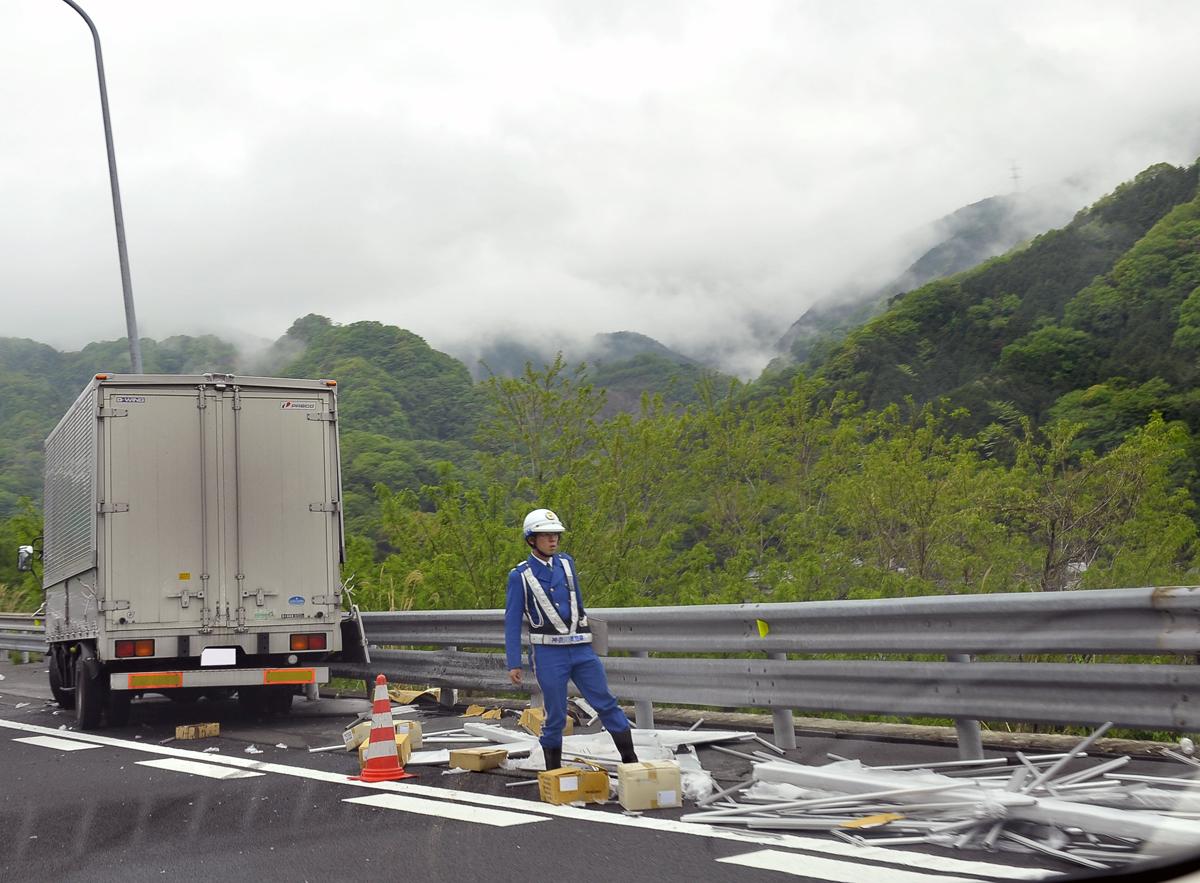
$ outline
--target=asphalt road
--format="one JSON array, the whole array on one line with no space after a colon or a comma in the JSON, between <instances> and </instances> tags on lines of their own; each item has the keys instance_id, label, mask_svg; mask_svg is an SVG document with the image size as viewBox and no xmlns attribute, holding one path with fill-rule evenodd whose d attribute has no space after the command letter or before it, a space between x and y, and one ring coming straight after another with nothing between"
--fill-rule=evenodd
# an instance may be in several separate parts
<instances>
[{"instance_id":1,"label":"asphalt road","mask_svg":"<svg viewBox=\"0 0 1200 883\"><path fill-rule=\"evenodd\" d=\"M14 666L3 661L0 685L0 880L140 881L180 875L217 880L301 881L414 879L423 881L526 880L545 875L576 880L645 880L749 881L822 880L904 883L1037 879L1069 869L1050 860L1018 854L855 846L822 834L797 836L722 830L676 821L685 810L628 815L615 803L584 808L548 806L530 786L504 787L514 778L492 774L443 774L444 766L411 767L418 779L369 785L348 780L358 770L356 757L341 751L310 753L309 748L339 743L341 729L369 704L360 698L325 698L313 703L297 698L291 715L272 719L242 717L235 702L205 702L184 706L154 696L135 702L129 726L90 733L74 732L74 718L50 701L43 665ZM816 763L828 750L876 764L954 759L953 750L942 746L822 739L805 741L790 757ZM702 748L700 759L721 783L746 777L748 762ZM219 721L220 737L194 741L173 740L177 723ZM422 713L426 735L462 726L462 719L435 709Z\"/></svg>"}]
</instances>

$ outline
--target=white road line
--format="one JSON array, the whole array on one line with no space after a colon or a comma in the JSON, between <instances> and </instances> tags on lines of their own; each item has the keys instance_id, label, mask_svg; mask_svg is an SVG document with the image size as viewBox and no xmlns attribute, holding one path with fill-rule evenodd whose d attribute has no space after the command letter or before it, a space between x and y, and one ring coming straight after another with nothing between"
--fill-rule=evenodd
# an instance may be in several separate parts
<instances>
[{"instance_id":1,"label":"white road line","mask_svg":"<svg viewBox=\"0 0 1200 883\"><path fill-rule=\"evenodd\" d=\"M262 776L264 773L235 769L228 767L175 758L167 758L159 760L137 761L138 765L219 779L235 779Z\"/></svg>"},{"instance_id":2,"label":"white road line","mask_svg":"<svg viewBox=\"0 0 1200 883\"><path fill-rule=\"evenodd\" d=\"M844 883L860 883L865 879L871 879L866 873L874 871L874 879L885 880L889 883L985 883L979 879L920 873L893 868L874 867L812 856L767 849L736 856L716 859L721 863L779 872L792 875Z\"/></svg>"},{"instance_id":3,"label":"white road line","mask_svg":"<svg viewBox=\"0 0 1200 883\"><path fill-rule=\"evenodd\" d=\"M379 794L362 797L346 798L345 802L462 821L504 827L549 820L543 817L441 801L429 800L395 794Z\"/></svg>"},{"instance_id":4,"label":"white road line","mask_svg":"<svg viewBox=\"0 0 1200 883\"><path fill-rule=\"evenodd\" d=\"M50 736L35 736L14 739L14 741L62 751L69 751L84 750L100 746L84 743L74 740Z\"/></svg>"},{"instance_id":5,"label":"white road line","mask_svg":"<svg viewBox=\"0 0 1200 883\"><path fill-rule=\"evenodd\" d=\"M698 823L689 823L645 816L636 817L563 805L554 805L517 798L479 794L404 782L368 783L350 780L347 775L216 754L210 754L154 744L149 745L91 733L55 730L29 723L0 719L0 727L34 733L61 736L94 744L128 749L142 752L202 761L379 791L414 795L590 822L739 842L760 846L790 848L903 865L913 861L913 852L884 847L858 846L838 840L724 829ZM920 860L927 870L1019 880L1038 880L1060 875L1057 871L1040 868L1021 868L995 863L924 854Z\"/></svg>"}]
</instances>

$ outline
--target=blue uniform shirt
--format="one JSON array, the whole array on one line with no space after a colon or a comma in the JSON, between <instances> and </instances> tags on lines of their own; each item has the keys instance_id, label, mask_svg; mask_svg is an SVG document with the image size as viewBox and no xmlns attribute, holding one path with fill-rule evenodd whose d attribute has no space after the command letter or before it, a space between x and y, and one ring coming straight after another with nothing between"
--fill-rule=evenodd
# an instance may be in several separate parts
<instances>
[{"instance_id":1,"label":"blue uniform shirt","mask_svg":"<svg viewBox=\"0 0 1200 883\"><path fill-rule=\"evenodd\" d=\"M530 569L557 610L564 623L570 624L570 598L565 569L560 559L565 558L569 561L575 581L575 590L580 619L585 615L582 599L579 588L579 581L573 558L565 553L556 553L548 566L531 553L527 561ZM526 589L522 574L515 569L509 572L506 591L505 626L506 666L509 670L521 667L521 643L522 621L525 615ZM530 597L530 605L537 603Z\"/></svg>"}]
</instances>

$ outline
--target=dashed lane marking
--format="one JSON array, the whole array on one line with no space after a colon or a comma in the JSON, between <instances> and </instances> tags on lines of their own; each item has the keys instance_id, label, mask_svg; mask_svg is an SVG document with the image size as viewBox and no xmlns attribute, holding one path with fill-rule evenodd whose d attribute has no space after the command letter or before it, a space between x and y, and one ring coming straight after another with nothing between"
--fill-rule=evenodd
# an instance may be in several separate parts
<instances>
[{"instance_id":1,"label":"dashed lane marking","mask_svg":"<svg viewBox=\"0 0 1200 883\"><path fill-rule=\"evenodd\" d=\"M160 760L138 761L137 765L218 779L237 779L255 777L265 775L260 772L241 770L230 767L176 758L165 758Z\"/></svg>"},{"instance_id":2,"label":"dashed lane marking","mask_svg":"<svg viewBox=\"0 0 1200 883\"><path fill-rule=\"evenodd\" d=\"M720 858L716 862L764 870L774 871L801 877L839 883L861 883L870 866L809 855L767 849L745 854ZM873 867L878 876L874 879L885 880L889 883L984 883L981 879L921 873L894 868Z\"/></svg>"},{"instance_id":3,"label":"dashed lane marking","mask_svg":"<svg viewBox=\"0 0 1200 883\"><path fill-rule=\"evenodd\" d=\"M350 780L343 774L273 763L130 741L91 733L58 731L34 724L0 718L0 727L47 735L58 735L92 744L116 747L163 756L183 758L379 791L531 812L548 816L726 841L836 855L852 859L906 865L914 861L914 852L885 847L859 846L841 841L793 835L764 834L646 816L633 817L622 814L463 791L405 782L368 783ZM994 862L976 861L941 855L921 854L920 860L924 870L1017 880L1040 880L1060 874L1044 868L1010 866Z\"/></svg>"},{"instance_id":4,"label":"dashed lane marking","mask_svg":"<svg viewBox=\"0 0 1200 883\"><path fill-rule=\"evenodd\" d=\"M345 799L344 802L475 823L504 827L549 820L545 817L440 801L429 800L395 794L379 794Z\"/></svg>"},{"instance_id":5,"label":"dashed lane marking","mask_svg":"<svg viewBox=\"0 0 1200 883\"><path fill-rule=\"evenodd\" d=\"M34 736L32 737L17 738L13 741L61 751L74 751L95 748L99 746L70 739L50 736Z\"/></svg>"}]
</instances>

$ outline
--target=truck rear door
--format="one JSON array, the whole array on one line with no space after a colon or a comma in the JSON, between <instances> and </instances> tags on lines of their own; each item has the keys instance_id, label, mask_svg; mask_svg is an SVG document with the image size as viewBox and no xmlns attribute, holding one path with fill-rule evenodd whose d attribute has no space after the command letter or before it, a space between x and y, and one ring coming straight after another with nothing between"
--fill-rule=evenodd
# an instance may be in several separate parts
<instances>
[{"instance_id":1,"label":"truck rear door","mask_svg":"<svg viewBox=\"0 0 1200 883\"><path fill-rule=\"evenodd\" d=\"M227 534L227 563L234 566L233 581L226 580L227 587L237 585L237 598L231 599L237 627L253 629L271 625L337 622L340 506L331 420L332 394L322 390L280 390L252 388L236 391L225 414L225 468L222 473L228 497L238 500L231 534Z\"/></svg>"},{"instance_id":2,"label":"truck rear door","mask_svg":"<svg viewBox=\"0 0 1200 883\"><path fill-rule=\"evenodd\" d=\"M154 625L185 627L200 625L207 615L204 583L205 452L211 452L215 436L211 421L206 420L195 389L151 386L143 388L106 388L101 399L103 496L100 504L102 539L107 595L103 602L108 628L118 630Z\"/></svg>"}]
</instances>

